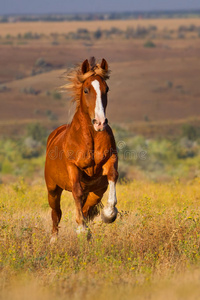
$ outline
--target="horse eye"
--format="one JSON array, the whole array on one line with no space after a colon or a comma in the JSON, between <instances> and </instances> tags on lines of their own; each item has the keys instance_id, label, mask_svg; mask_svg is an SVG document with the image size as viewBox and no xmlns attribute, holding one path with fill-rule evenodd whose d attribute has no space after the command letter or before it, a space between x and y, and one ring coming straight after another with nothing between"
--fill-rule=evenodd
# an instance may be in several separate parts
<instances>
[{"instance_id":1,"label":"horse eye","mask_svg":"<svg viewBox=\"0 0 200 300\"><path fill-rule=\"evenodd\" d=\"M106 94L109 90L109 87L107 85L106 92Z\"/></svg>"},{"instance_id":2,"label":"horse eye","mask_svg":"<svg viewBox=\"0 0 200 300\"><path fill-rule=\"evenodd\" d=\"M87 94L89 93L89 89L88 88L84 88L84 93Z\"/></svg>"}]
</instances>

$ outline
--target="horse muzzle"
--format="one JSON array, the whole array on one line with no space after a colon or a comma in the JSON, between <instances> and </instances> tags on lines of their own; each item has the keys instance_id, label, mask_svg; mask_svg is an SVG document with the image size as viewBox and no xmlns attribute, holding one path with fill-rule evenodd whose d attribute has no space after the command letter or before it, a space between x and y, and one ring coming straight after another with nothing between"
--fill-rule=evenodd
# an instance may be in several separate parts
<instances>
[{"instance_id":1,"label":"horse muzzle","mask_svg":"<svg viewBox=\"0 0 200 300\"><path fill-rule=\"evenodd\" d=\"M105 130L106 127L108 123L108 119L107 118L103 120L93 119L92 122L93 126L96 132L97 131L101 131Z\"/></svg>"}]
</instances>

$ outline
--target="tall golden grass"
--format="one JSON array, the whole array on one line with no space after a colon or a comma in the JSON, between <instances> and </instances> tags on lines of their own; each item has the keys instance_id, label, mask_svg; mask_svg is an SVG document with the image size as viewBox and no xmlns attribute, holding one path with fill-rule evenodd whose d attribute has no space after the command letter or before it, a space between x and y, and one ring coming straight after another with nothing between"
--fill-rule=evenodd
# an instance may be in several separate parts
<instances>
[{"instance_id":1,"label":"tall golden grass","mask_svg":"<svg viewBox=\"0 0 200 300\"><path fill-rule=\"evenodd\" d=\"M109 299L113 298L120 299L186 299L192 299L199 294L200 290L198 280L200 273L199 267L200 259L200 216L199 201L200 195L199 178L186 184L180 183L178 180L168 184L160 184L134 181L129 183L122 183L117 186L119 216L114 224L104 225L98 217L90 226L93 236L89 243L84 235L77 236L75 232L76 227L74 213L74 204L70 193L64 193L62 200L63 216L61 221L59 238L56 244L50 245L49 241L51 228L50 210L48 206L45 187L43 183L30 186L21 181L15 184L5 185L0 185L0 224L1 228L0 237L0 299L94 299Z\"/></svg>"}]
</instances>

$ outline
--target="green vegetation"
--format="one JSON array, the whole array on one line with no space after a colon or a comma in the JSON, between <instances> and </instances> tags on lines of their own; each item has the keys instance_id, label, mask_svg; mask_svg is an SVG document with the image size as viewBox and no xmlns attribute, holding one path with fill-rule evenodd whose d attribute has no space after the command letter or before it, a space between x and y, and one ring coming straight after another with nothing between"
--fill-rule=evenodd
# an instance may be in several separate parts
<instances>
[{"instance_id":1,"label":"green vegetation","mask_svg":"<svg viewBox=\"0 0 200 300\"><path fill-rule=\"evenodd\" d=\"M46 110L46 113L45 111L47 118L48 116L49 120L53 120L51 121L56 120L58 119L57 115L50 110Z\"/></svg>"},{"instance_id":2,"label":"green vegetation","mask_svg":"<svg viewBox=\"0 0 200 300\"><path fill-rule=\"evenodd\" d=\"M27 134L22 138L12 139L6 138L0 140L0 177L7 178L8 174L15 178L19 176L24 176L27 180L35 176L43 173L44 159L45 147L47 135L47 130L37 123L33 123L28 125L27 130Z\"/></svg>"},{"instance_id":3,"label":"green vegetation","mask_svg":"<svg viewBox=\"0 0 200 300\"><path fill-rule=\"evenodd\" d=\"M171 139L161 138L147 139L142 136L133 135L132 133L117 127L114 128L114 132L116 137L119 155L120 171L120 177L127 177L131 179L138 176L144 178L146 178L157 181L169 180L178 177L187 179L191 179L199 175L200 161L200 141L199 136L200 128L197 128L189 124L185 124L182 128L181 136Z\"/></svg>"},{"instance_id":4,"label":"green vegetation","mask_svg":"<svg viewBox=\"0 0 200 300\"><path fill-rule=\"evenodd\" d=\"M40 35L36 33L34 35L32 32L28 32L24 34L23 38L26 39L40 39L41 36Z\"/></svg>"},{"instance_id":5,"label":"green vegetation","mask_svg":"<svg viewBox=\"0 0 200 300\"><path fill-rule=\"evenodd\" d=\"M49 63L46 62L44 58L41 57L39 58L35 61L35 66L38 67L45 67L49 66Z\"/></svg>"},{"instance_id":6,"label":"green vegetation","mask_svg":"<svg viewBox=\"0 0 200 300\"><path fill-rule=\"evenodd\" d=\"M36 95L40 92L34 88L30 86L31 87L27 87L20 89L21 93L29 94L34 95Z\"/></svg>"},{"instance_id":7,"label":"green vegetation","mask_svg":"<svg viewBox=\"0 0 200 300\"><path fill-rule=\"evenodd\" d=\"M45 60L43 57L40 57L36 60L30 75L33 76L43 73L48 72L54 69L53 65Z\"/></svg>"},{"instance_id":8,"label":"green vegetation","mask_svg":"<svg viewBox=\"0 0 200 300\"><path fill-rule=\"evenodd\" d=\"M37 141L42 143L44 146L46 143L47 132L45 128L43 127L38 123L30 123L27 127L27 136L32 138Z\"/></svg>"},{"instance_id":9,"label":"green vegetation","mask_svg":"<svg viewBox=\"0 0 200 300\"><path fill-rule=\"evenodd\" d=\"M59 100L62 99L62 96L60 92L54 91L52 92L52 96L55 100Z\"/></svg>"},{"instance_id":10,"label":"green vegetation","mask_svg":"<svg viewBox=\"0 0 200 300\"><path fill-rule=\"evenodd\" d=\"M162 138L156 138L148 139L142 136L136 135L129 131L117 126L113 127L114 132L118 149L119 159L119 171L121 179L146 178L157 182L170 181L177 177L183 180L189 180L200 176L199 172L200 166L200 128L187 124L183 125L181 135L172 139ZM38 123L30 123L27 127L27 135L16 140L8 138L0 140L0 156L1 160L0 167L0 175L2 179L7 175L11 174L15 177L20 175L26 178L30 178L36 174L39 169L43 170L45 157L45 151L47 136L47 130ZM57 120L57 116L50 110L46 110L45 114L49 120ZM148 117L145 117L146 122L149 122ZM41 112L35 111L36 114Z\"/></svg>"},{"instance_id":11,"label":"green vegetation","mask_svg":"<svg viewBox=\"0 0 200 300\"><path fill-rule=\"evenodd\" d=\"M155 43L154 43L151 41L147 41L146 43L145 41L144 47L151 48L155 48L156 47Z\"/></svg>"}]
</instances>

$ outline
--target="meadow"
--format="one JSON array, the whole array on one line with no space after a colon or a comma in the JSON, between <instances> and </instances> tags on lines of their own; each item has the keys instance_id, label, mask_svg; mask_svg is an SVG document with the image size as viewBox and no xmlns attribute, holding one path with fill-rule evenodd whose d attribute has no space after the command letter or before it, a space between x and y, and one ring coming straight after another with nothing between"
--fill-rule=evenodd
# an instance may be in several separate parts
<instances>
[{"instance_id":1,"label":"meadow","mask_svg":"<svg viewBox=\"0 0 200 300\"><path fill-rule=\"evenodd\" d=\"M76 227L73 198L70 193L65 192L62 199L63 214L58 241L53 245L49 244L51 228L50 210L48 206L45 187L43 182L32 185L28 185L22 180L10 185L0 185L1 232L0 239L1 299L25 299L29 293L29 299L68 299L92 299L94 295L98 299L112 298L137 299L168 299L168 293L175 299L194 299L199 291L198 277L200 273L199 265L200 261L200 239L199 235L200 223L199 196L200 198L199 178L186 184L176 181L160 184L138 181L118 184L117 189L119 214L115 223L108 225L103 224L99 217L90 225L93 237L89 242L84 235L77 235L75 231ZM170 285L172 288L166 294Z\"/></svg>"}]
</instances>

